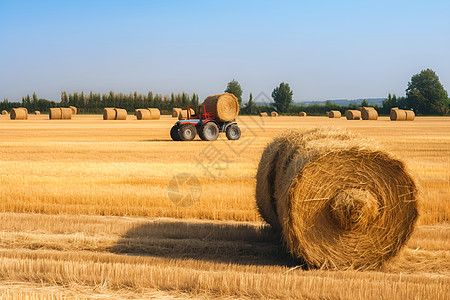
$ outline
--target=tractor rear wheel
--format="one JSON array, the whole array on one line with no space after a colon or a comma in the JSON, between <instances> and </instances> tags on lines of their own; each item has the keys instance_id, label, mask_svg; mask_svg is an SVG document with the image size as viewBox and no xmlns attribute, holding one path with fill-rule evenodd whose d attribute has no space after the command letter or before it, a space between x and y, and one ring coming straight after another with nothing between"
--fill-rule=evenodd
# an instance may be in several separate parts
<instances>
[{"instance_id":1,"label":"tractor rear wheel","mask_svg":"<svg viewBox=\"0 0 450 300\"><path fill-rule=\"evenodd\" d=\"M219 134L219 129L217 125L213 122L209 122L201 126L200 130L199 135L202 140L209 141L213 141L217 139Z\"/></svg>"},{"instance_id":2,"label":"tractor rear wheel","mask_svg":"<svg viewBox=\"0 0 450 300\"><path fill-rule=\"evenodd\" d=\"M239 139L241 135L241 131L239 127L235 124L232 124L226 128L226 135L229 140L237 140Z\"/></svg>"},{"instance_id":3,"label":"tractor rear wheel","mask_svg":"<svg viewBox=\"0 0 450 300\"><path fill-rule=\"evenodd\" d=\"M170 135L172 139L172 140L177 141L181 141L181 139L178 130L179 132L179 128L178 125L174 125L171 129L170 131Z\"/></svg>"},{"instance_id":4,"label":"tractor rear wheel","mask_svg":"<svg viewBox=\"0 0 450 300\"><path fill-rule=\"evenodd\" d=\"M180 127L179 134L180 139L184 141L192 141L195 137L197 133L195 126L191 124L185 124Z\"/></svg>"}]
</instances>

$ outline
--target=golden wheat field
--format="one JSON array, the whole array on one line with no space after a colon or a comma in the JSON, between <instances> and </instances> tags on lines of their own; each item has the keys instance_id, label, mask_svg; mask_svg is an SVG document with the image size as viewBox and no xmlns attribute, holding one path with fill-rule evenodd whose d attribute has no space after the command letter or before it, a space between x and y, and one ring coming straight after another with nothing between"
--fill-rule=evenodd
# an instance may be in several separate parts
<instances>
[{"instance_id":1,"label":"golden wheat field","mask_svg":"<svg viewBox=\"0 0 450 300\"><path fill-rule=\"evenodd\" d=\"M387 116L374 121L351 121L321 117L238 117L243 136L237 141L228 141L222 134L216 142L204 142L197 138L192 142L173 142L168 133L176 118L162 115L160 120L137 120L132 115L123 121L104 121L100 115L75 115L72 120L49 120L47 115L30 115L28 120L10 120L8 116L0 116L0 299L36 298L40 299L93 298L279 298L336 299L449 299L450 289L450 117L418 117L412 122L391 122ZM278 238L258 215L255 202L256 170L264 147L277 135L291 128L308 129L321 125L343 127L372 138L405 162L415 175L421 189L420 218L412 237L399 255L378 270L368 271L334 271L302 268L284 252Z\"/></svg>"}]
</instances>

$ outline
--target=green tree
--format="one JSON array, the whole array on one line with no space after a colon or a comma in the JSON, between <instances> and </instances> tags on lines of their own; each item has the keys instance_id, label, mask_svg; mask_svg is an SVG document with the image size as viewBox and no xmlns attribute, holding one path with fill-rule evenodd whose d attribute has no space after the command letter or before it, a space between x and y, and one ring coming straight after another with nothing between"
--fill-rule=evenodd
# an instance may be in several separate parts
<instances>
[{"instance_id":1,"label":"green tree","mask_svg":"<svg viewBox=\"0 0 450 300\"><path fill-rule=\"evenodd\" d=\"M444 114L449 106L448 94L440 82L436 73L430 69L426 69L417 74L413 75L410 82L408 84L406 91L408 105L418 113L427 114Z\"/></svg>"},{"instance_id":2,"label":"green tree","mask_svg":"<svg viewBox=\"0 0 450 300\"><path fill-rule=\"evenodd\" d=\"M361 106L364 107L368 107L370 105L368 101L365 99L361 102Z\"/></svg>"},{"instance_id":3,"label":"green tree","mask_svg":"<svg viewBox=\"0 0 450 300\"><path fill-rule=\"evenodd\" d=\"M238 98L239 105L241 104L242 100L242 89L239 83L239 82L234 79L228 83L225 91L234 95Z\"/></svg>"},{"instance_id":4,"label":"green tree","mask_svg":"<svg viewBox=\"0 0 450 300\"><path fill-rule=\"evenodd\" d=\"M243 108L243 113L253 115L259 114L259 109L257 105L253 102L253 98L252 93L250 93L248 102L246 104Z\"/></svg>"},{"instance_id":5,"label":"green tree","mask_svg":"<svg viewBox=\"0 0 450 300\"><path fill-rule=\"evenodd\" d=\"M272 93L272 98L274 99L274 103L272 104L276 111L280 113L285 113L289 111L290 106L293 102L292 98L293 92L290 88L288 83L281 82L279 86L274 89Z\"/></svg>"}]
</instances>

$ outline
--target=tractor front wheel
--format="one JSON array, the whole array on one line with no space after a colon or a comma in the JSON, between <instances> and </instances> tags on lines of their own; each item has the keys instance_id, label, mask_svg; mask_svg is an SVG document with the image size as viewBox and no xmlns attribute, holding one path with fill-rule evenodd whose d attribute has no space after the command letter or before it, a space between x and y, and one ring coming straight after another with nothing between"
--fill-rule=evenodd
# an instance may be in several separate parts
<instances>
[{"instance_id":1,"label":"tractor front wheel","mask_svg":"<svg viewBox=\"0 0 450 300\"><path fill-rule=\"evenodd\" d=\"M237 140L239 139L241 135L241 131L239 127L235 124L232 124L226 128L226 135L229 140Z\"/></svg>"},{"instance_id":2,"label":"tractor front wheel","mask_svg":"<svg viewBox=\"0 0 450 300\"><path fill-rule=\"evenodd\" d=\"M170 135L172 139L172 140L177 141L181 141L181 139L179 133L179 129L178 125L174 125L171 129L170 131Z\"/></svg>"},{"instance_id":3,"label":"tractor front wheel","mask_svg":"<svg viewBox=\"0 0 450 300\"><path fill-rule=\"evenodd\" d=\"M209 141L213 141L217 139L219 134L219 129L217 125L213 122L209 122L201 126L200 130L199 135L202 140Z\"/></svg>"},{"instance_id":4,"label":"tractor front wheel","mask_svg":"<svg viewBox=\"0 0 450 300\"><path fill-rule=\"evenodd\" d=\"M195 137L197 132L195 126L191 124L185 124L181 126L179 130L179 136L181 140L186 141L192 141Z\"/></svg>"}]
</instances>

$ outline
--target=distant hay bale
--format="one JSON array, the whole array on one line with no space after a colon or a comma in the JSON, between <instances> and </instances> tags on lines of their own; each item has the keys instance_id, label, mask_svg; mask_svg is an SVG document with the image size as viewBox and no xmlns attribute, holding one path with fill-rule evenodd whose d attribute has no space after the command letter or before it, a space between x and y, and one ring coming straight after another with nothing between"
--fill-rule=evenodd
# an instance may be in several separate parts
<instances>
[{"instance_id":1,"label":"distant hay bale","mask_svg":"<svg viewBox=\"0 0 450 300\"><path fill-rule=\"evenodd\" d=\"M306 117L307 115L307 113L302 111L302 112L299 113L299 116L302 117Z\"/></svg>"},{"instance_id":2,"label":"distant hay bale","mask_svg":"<svg viewBox=\"0 0 450 300\"><path fill-rule=\"evenodd\" d=\"M116 118L116 110L113 108L104 108L103 113L103 120L115 120Z\"/></svg>"},{"instance_id":3,"label":"distant hay bale","mask_svg":"<svg viewBox=\"0 0 450 300\"><path fill-rule=\"evenodd\" d=\"M377 120L378 118L378 112L372 107L363 107L362 111L361 112L361 118L364 120Z\"/></svg>"},{"instance_id":4,"label":"distant hay bale","mask_svg":"<svg viewBox=\"0 0 450 300\"><path fill-rule=\"evenodd\" d=\"M148 108L148 110L150 113L150 119L153 120L159 120L160 118L160 114L161 114L159 109L157 108Z\"/></svg>"},{"instance_id":5,"label":"distant hay bale","mask_svg":"<svg viewBox=\"0 0 450 300\"><path fill-rule=\"evenodd\" d=\"M34 111L35 115L40 115L41 114L40 111L35 111L35 113Z\"/></svg>"},{"instance_id":6,"label":"distant hay bale","mask_svg":"<svg viewBox=\"0 0 450 300\"><path fill-rule=\"evenodd\" d=\"M181 110L178 118L180 120L186 120L187 118L187 110Z\"/></svg>"},{"instance_id":7,"label":"distant hay bale","mask_svg":"<svg viewBox=\"0 0 450 300\"><path fill-rule=\"evenodd\" d=\"M405 110L397 109L391 109L390 114L390 120L393 121L405 121L407 117L406 111Z\"/></svg>"},{"instance_id":8,"label":"distant hay bale","mask_svg":"<svg viewBox=\"0 0 450 300\"><path fill-rule=\"evenodd\" d=\"M341 118L341 112L339 111L333 110L329 112L329 118Z\"/></svg>"},{"instance_id":9,"label":"distant hay bale","mask_svg":"<svg viewBox=\"0 0 450 300\"><path fill-rule=\"evenodd\" d=\"M116 112L116 116L115 120L126 120L127 118L127 111L124 109L114 108L114 109Z\"/></svg>"},{"instance_id":10,"label":"distant hay bale","mask_svg":"<svg viewBox=\"0 0 450 300\"><path fill-rule=\"evenodd\" d=\"M330 112L328 110L326 113L326 117L329 118Z\"/></svg>"},{"instance_id":11,"label":"distant hay bale","mask_svg":"<svg viewBox=\"0 0 450 300\"><path fill-rule=\"evenodd\" d=\"M268 117L268 114L266 112L262 112L261 114L260 112L260 117Z\"/></svg>"},{"instance_id":12,"label":"distant hay bale","mask_svg":"<svg viewBox=\"0 0 450 300\"><path fill-rule=\"evenodd\" d=\"M2 113L2 115L7 115L9 113L5 110L3 110Z\"/></svg>"},{"instance_id":13,"label":"distant hay bale","mask_svg":"<svg viewBox=\"0 0 450 300\"><path fill-rule=\"evenodd\" d=\"M227 122L234 121L239 113L239 105L238 100L236 96L230 93L222 93L224 94L213 95L209 96L204 100L202 105L207 105L211 107L216 116L216 121Z\"/></svg>"},{"instance_id":14,"label":"distant hay bale","mask_svg":"<svg viewBox=\"0 0 450 300\"><path fill-rule=\"evenodd\" d=\"M172 113L172 117L178 118L180 113L182 109L180 108L173 108Z\"/></svg>"},{"instance_id":15,"label":"distant hay bale","mask_svg":"<svg viewBox=\"0 0 450 300\"><path fill-rule=\"evenodd\" d=\"M49 119L62 119L62 112L60 108L50 108L49 115Z\"/></svg>"},{"instance_id":16,"label":"distant hay bale","mask_svg":"<svg viewBox=\"0 0 450 300\"><path fill-rule=\"evenodd\" d=\"M277 112L273 111L272 113L271 111L271 117L278 117L279 116Z\"/></svg>"},{"instance_id":17,"label":"distant hay bale","mask_svg":"<svg viewBox=\"0 0 450 300\"><path fill-rule=\"evenodd\" d=\"M77 113L77 108L74 106L69 106L69 107L72 111L72 115L76 115Z\"/></svg>"},{"instance_id":18,"label":"distant hay bale","mask_svg":"<svg viewBox=\"0 0 450 300\"><path fill-rule=\"evenodd\" d=\"M347 110L345 111L345 115L347 119L348 120L360 120L361 118L361 111L355 110Z\"/></svg>"},{"instance_id":19,"label":"distant hay bale","mask_svg":"<svg viewBox=\"0 0 450 300\"><path fill-rule=\"evenodd\" d=\"M415 115L414 111L410 110L405 110L406 114L406 120L409 121L413 121L415 119Z\"/></svg>"},{"instance_id":20,"label":"distant hay bale","mask_svg":"<svg viewBox=\"0 0 450 300\"><path fill-rule=\"evenodd\" d=\"M12 108L11 112L10 113L10 119L13 120L24 120L28 119L28 112L26 108L22 108L22 107L20 108Z\"/></svg>"},{"instance_id":21,"label":"distant hay bale","mask_svg":"<svg viewBox=\"0 0 450 300\"><path fill-rule=\"evenodd\" d=\"M257 172L256 195L257 206L264 220L280 232L288 251L295 257L301 258L311 267L334 269L370 269L379 267L386 261L396 255L412 234L418 215L417 205L418 191L415 181L403 162L378 147L374 141L364 139L347 131L331 128L318 128L306 131L291 131L276 138L264 149Z\"/></svg>"},{"instance_id":22,"label":"distant hay bale","mask_svg":"<svg viewBox=\"0 0 450 300\"><path fill-rule=\"evenodd\" d=\"M149 120L150 118L150 111L147 109L138 109L136 112L136 116L138 120Z\"/></svg>"}]
</instances>

